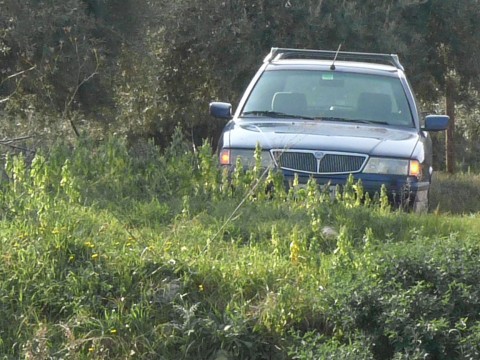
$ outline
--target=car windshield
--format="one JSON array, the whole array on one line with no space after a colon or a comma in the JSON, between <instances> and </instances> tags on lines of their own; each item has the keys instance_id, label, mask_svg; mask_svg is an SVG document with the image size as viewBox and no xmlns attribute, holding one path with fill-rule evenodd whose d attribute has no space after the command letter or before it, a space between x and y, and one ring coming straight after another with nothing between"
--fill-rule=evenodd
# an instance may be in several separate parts
<instances>
[{"instance_id":1,"label":"car windshield","mask_svg":"<svg viewBox=\"0 0 480 360\"><path fill-rule=\"evenodd\" d=\"M333 71L305 70L273 70L264 72L256 84L243 109L241 116L246 117L260 116L279 117L287 117L328 121L348 121L360 123L384 124L398 126L415 127L406 96L399 78L370 74Z\"/></svg>"}]
</instances>

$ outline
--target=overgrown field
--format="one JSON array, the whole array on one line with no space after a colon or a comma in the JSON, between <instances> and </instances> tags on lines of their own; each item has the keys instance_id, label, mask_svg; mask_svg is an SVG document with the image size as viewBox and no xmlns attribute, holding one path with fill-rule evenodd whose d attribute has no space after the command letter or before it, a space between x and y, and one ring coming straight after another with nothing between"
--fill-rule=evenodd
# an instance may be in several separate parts
<instances>
[{"instance_id":1,"label":"overgrown field","mask_svg":"<svg viewBox=\"0 0 480 360\"><path fill-rule=\"evenodd\" d=\"M439 359L475 359L480 357L480 255L478 209L467 209L468 215L451 215L462 210L445 208L452 201L433 191L437 211L421 216L390 210L381 196L365 204L357 200L362 193L361 185L351 183L334 202L311 183L306 189L265 193L266 182L282 181L272 174L261 174L255 168L246 174L234 173L230 182L219 172L208 145L193 154L177 136L169 149L161 152L151 144L129 150L122 141L113 139L100 144L85 140L74 146L59 145L31 159L7 156L1 185L0 260L0 352L4 359ZM438 176L437 189L455 180Z\"/></svg>"}]
</instances>

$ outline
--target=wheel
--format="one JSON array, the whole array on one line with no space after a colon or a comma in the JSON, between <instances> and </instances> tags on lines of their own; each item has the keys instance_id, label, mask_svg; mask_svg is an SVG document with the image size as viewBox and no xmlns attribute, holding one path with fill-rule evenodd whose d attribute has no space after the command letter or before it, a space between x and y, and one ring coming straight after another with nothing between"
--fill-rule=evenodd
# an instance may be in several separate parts
<instances>
[{"instance_id":1,"label":"wheel","mask_svg":"<svg viewBox=\"0 0 480 360\"><path fill-rule=\"evenodd\" d=\"M412 199L413 201L413 207L412 209L414 213L428 213L429 207L429 193L428 189L425 190L417 191L414 199Z\"/></svg>"}]
</instances>

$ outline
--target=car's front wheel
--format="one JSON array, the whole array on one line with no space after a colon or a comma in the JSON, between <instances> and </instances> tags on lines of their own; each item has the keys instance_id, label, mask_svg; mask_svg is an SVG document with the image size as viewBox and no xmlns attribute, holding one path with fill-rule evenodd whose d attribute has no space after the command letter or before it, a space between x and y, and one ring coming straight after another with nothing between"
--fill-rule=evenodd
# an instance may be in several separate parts
<instances>
[{"instance_id":1,"label":"car's front wheel","mask_svg":"<svg viewBox=\"0 0 480 360\"><path fill-rule=\"evenodd\" d=\"M424 189L426 190L421 190L417 191L413 200L412 208L413 212L418 213L428 213L429 207L429 193L428 189Z\"/></svg>"}]
</instances>

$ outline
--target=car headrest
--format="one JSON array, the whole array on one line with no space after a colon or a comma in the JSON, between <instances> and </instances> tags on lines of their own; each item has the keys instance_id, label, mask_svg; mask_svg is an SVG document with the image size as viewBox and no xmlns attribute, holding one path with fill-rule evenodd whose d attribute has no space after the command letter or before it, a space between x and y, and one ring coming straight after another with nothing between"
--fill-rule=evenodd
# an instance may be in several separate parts
<instances>
[{"instance_id":1,"label":"car headrest","mask_svg":"<svg viewBox=\"0 0 480 360\"><path fill-rule=\"evenodd\" d=\"M294 115L302 115L305 113L307 106L306 98L305 94L301 93L289 92L278 92L274 94L272 101L272 111L280 112L282 113Z\"/></svg>"},{"instance_id":2,"label":"car headrest","mask_svg":"<svg viewBox=\"0 0 480 360\"><path fill-rule=\"evenodd\" d=\"M382 120L386 121L385 117L391 116L392 110L392 102L390 96L380 93L365 92L360 94L357 104L357 109L360 114L372 120Z\"/></svg>"}]
</instances>

